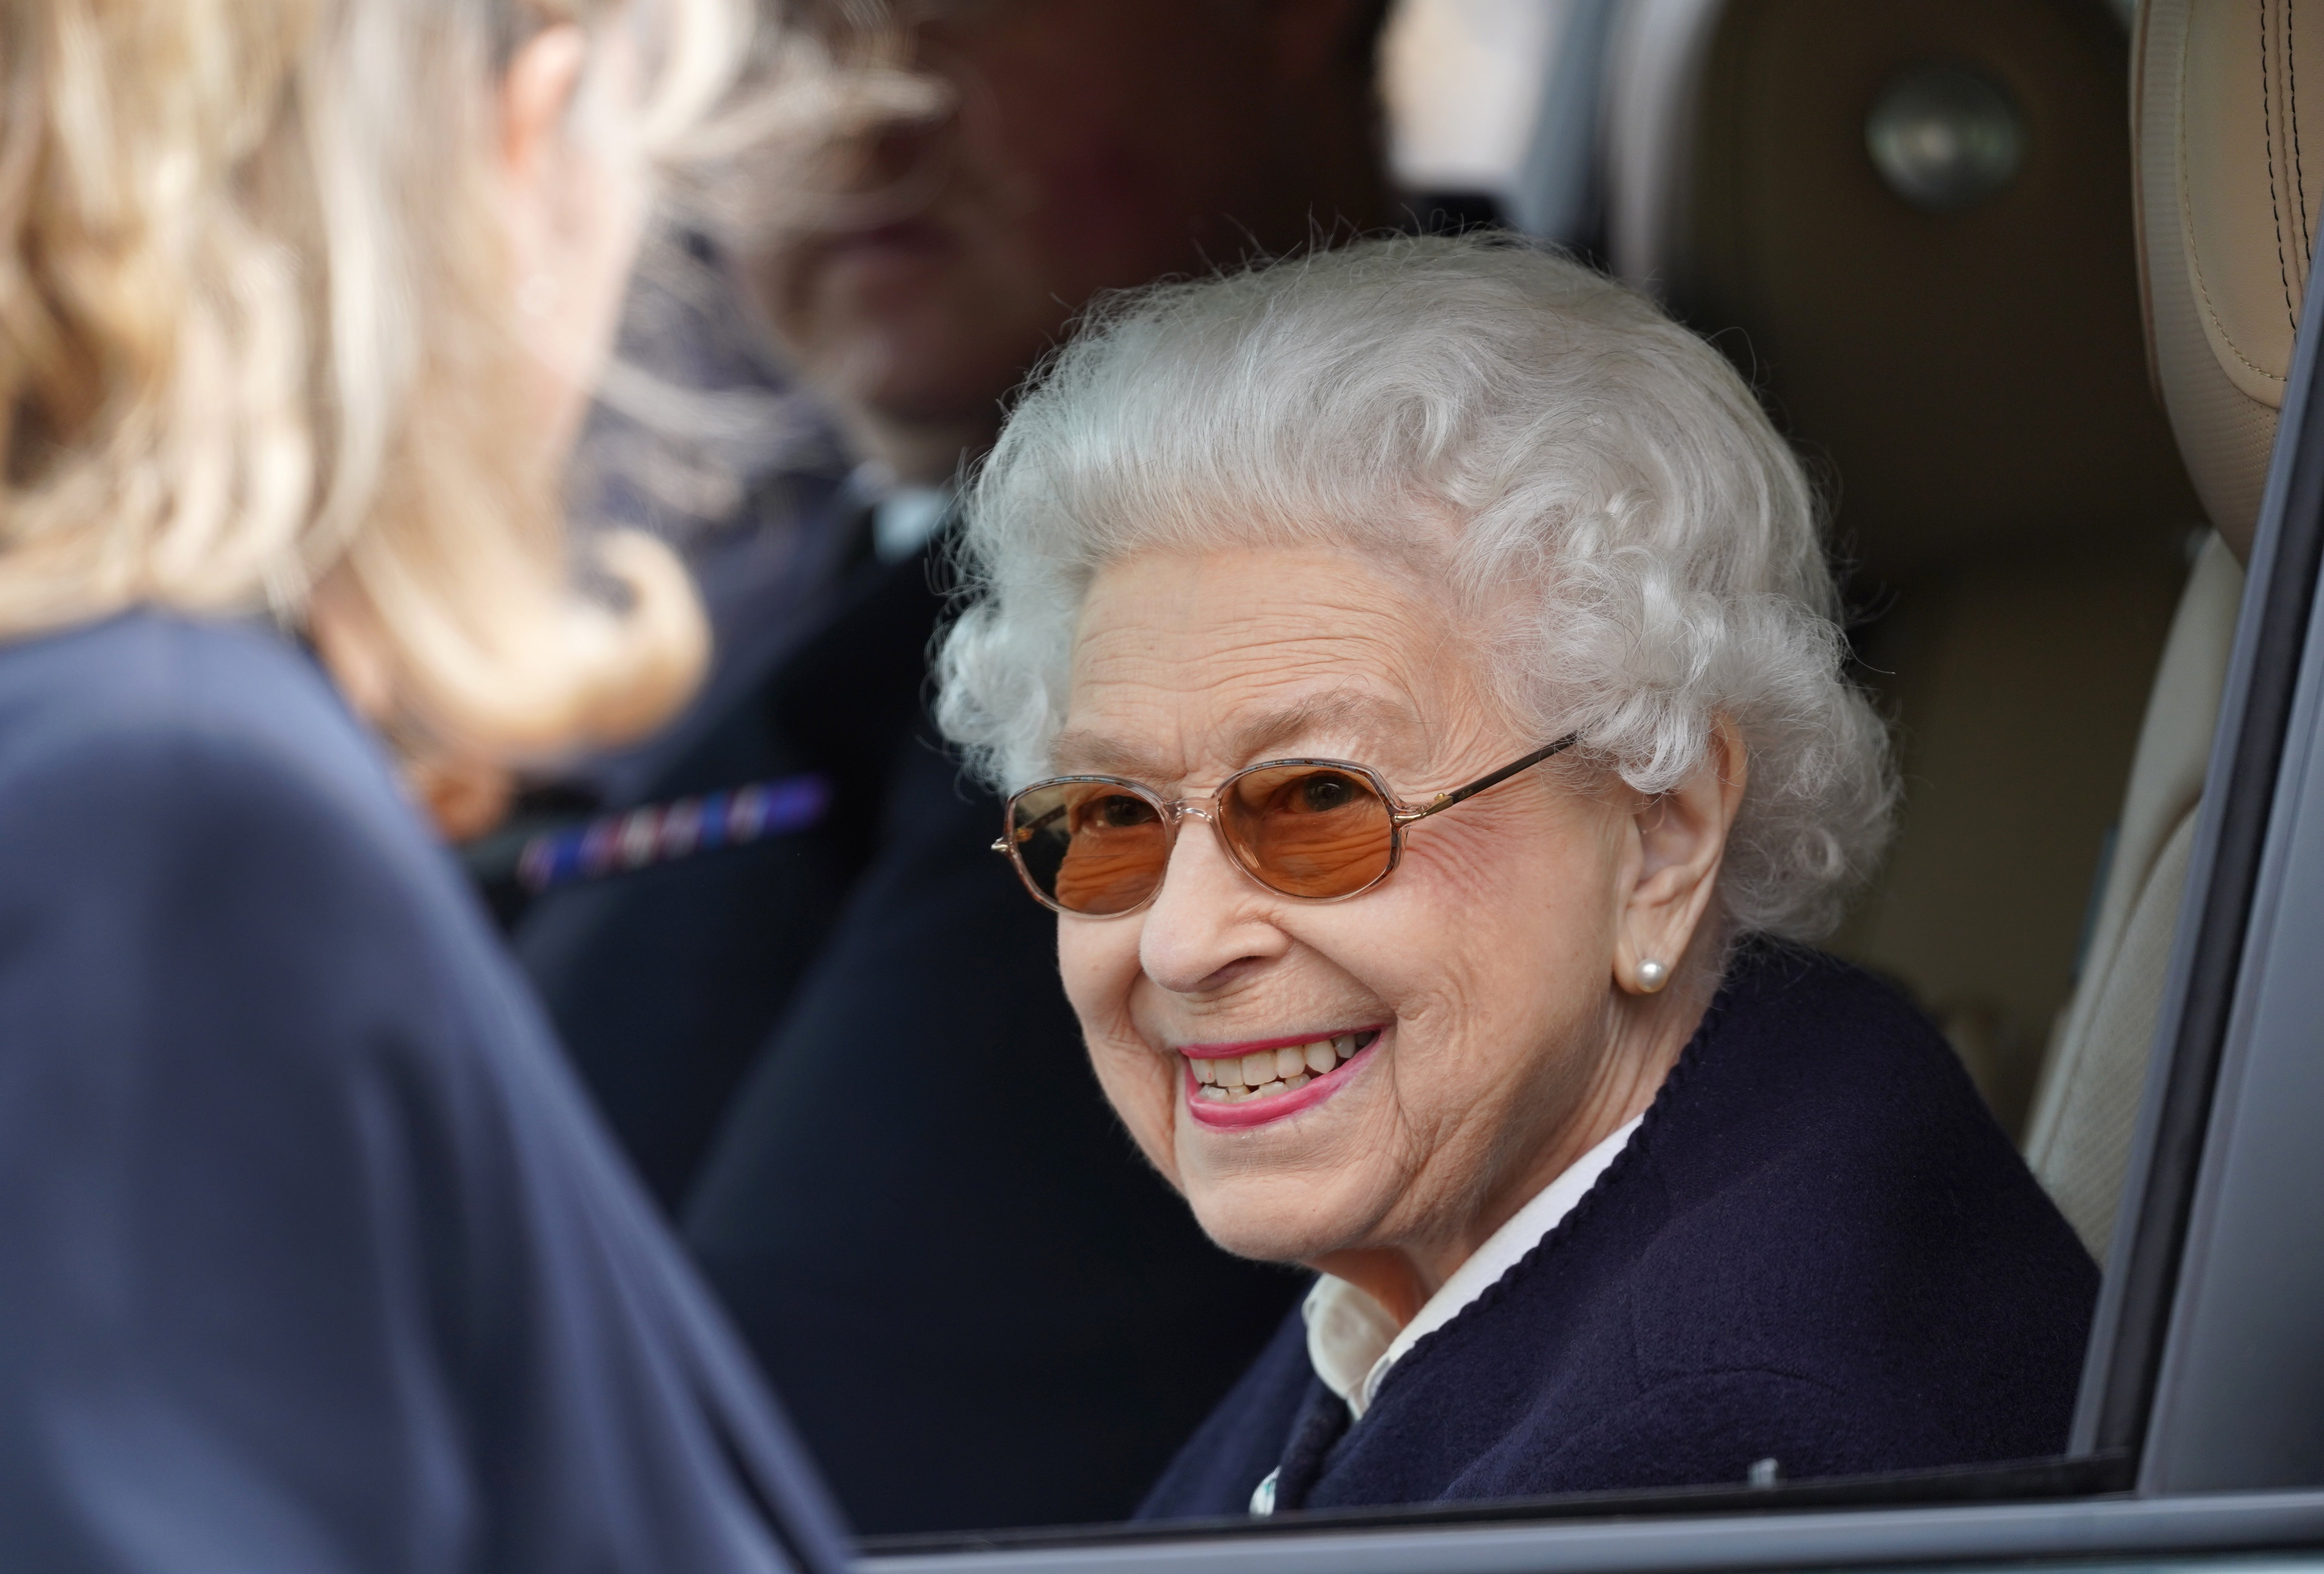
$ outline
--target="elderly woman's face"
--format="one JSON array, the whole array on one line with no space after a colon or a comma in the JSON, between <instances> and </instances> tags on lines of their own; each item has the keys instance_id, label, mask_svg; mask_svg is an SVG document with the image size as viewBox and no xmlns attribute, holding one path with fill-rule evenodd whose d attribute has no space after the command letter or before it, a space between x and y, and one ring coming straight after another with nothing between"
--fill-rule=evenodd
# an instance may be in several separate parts
<instances>
[{"instance_id":1,"label":"elderly woman's face","mask_svg":"<svg viewBox=\"0 0 2324 1574\"><path fill-rule=\"evenodd\" d=\"M1555 1173L1541 1167L1585 1106L1622 1097L1624 997L1614 983L1643 866L1634 793L1579 788L1554 762L1415 826L1400 866L1379 886L1342 903L1308 903L1274 894L1237 868L1201 819L1185 819L1160 894L1126 918L1060 918L1062 974L1106 1092L1148 1154L1186 1195L1206 1229L1231 1251L1282 1261L1462 1235L1482 1211L1489 1227ZM1491 701L1457 616L1404 577L1322 551L1244 551L1191 556L1148 552L1101 572L1081 614L1057 770L1129 776L1174 797L1201 800L1235 770L1270 758L1325 756L1372 766L1406 803L1470 782L1539 746ZM1198 1093L1186 1052L1249 1045L1252 1053L1333 1042L1331 1087L1226 1104Z\"/></svg>"}]
</instances>

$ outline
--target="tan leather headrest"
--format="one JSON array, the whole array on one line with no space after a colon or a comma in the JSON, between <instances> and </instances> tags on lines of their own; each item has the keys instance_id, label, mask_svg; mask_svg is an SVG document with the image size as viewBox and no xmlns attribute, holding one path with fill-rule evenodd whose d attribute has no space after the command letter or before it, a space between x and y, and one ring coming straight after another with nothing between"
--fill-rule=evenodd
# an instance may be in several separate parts
<instances>
[{"instance_id":1,"label":"tan leather headrest","mask_svg":"<svg viewBox=\"0 0 2324 1574\"><path fill-rule=\"evenodd\" d=\"M2141 264L2152 369L2181 453L2209 519L2240 556L2246 554L2256 523L2319 214L2324 212L2324 101L2302 106L2297 83L2324 96L2324 5L2311 6L2309 24L2295 28L2295 0L2144 0L2140 11L2134 71L2134 120L2138 149Z\"/></svg>"},{"instance_id":2,"label":"tan leather headrest","mask_svg":"<svg viewBox=\"0 0 2324 1574\"><path fill-rule=\"evenodd\" d=\"M2128 146L2130 37L2101 0L1627 0L1607 79L1609 243L1616 269L1652 289L1738 357L1796 440L1834 476L1842 547L1870 579L1895 580L1978 552L2175 539L2199 514L2162 411L2146 385ZM2021 127L2018 157L1996 186L1966 203L1918 202L1892 184L1874 150L1882 106L1932 73L1978 77Z\"/></svg>"}]
</instances>

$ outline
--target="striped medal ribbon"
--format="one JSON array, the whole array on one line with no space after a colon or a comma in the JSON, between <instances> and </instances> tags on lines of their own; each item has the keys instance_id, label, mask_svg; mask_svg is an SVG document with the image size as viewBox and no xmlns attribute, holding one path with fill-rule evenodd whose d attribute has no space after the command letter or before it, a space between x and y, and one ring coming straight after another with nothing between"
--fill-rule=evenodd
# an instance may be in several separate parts
<instances>
[{"instance_id":1,"label":"striped medal ribbon","mask_svg":"<svg viewBox=\"0 0 2324 1574\"><path fill-rule=\"evenodd\" d=\"M526 840L515 866L518 883L534 895L562 884L614 875L728 847L737 847L809 829L820 821L829 805L832 787L824 775L808 773L650 804L541 832Z\"/></svg>"}]
</instances>

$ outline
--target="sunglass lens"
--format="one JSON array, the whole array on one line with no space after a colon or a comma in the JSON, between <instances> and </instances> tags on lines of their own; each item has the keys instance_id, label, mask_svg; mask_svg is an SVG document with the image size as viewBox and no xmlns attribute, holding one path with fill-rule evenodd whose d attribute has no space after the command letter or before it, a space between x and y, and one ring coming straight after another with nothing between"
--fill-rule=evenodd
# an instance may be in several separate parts
<instances>
[{"instance_id":1,"label":"sunglass lens","mask_svg":"<svg viewBox=\"0 0 2324 1574\"><path fill-rule=\"evenodd\" d=\"M1365 776L1328 767L1284 765L1249 773L1233 780L1223 798L1223 819L1229 843L1248 869L1268 886L1286 895L1312 898L1342 897L1364 889L1388 871L1394 852L1394 825L1389 806Z\"/></svg>"},{"instance_id":2,"label":"sunglass lens","mask_svg":"<svg viewBox=\"0 0 2324 1574\"><path fill-rule=\"evenodd\" d=\"M1156 806L1139 794L1107 782L1070 782L1034 788L1012 800L1008 829L1012 850L1032 884L1058 907L1072 912L1102 917L1132 910L1152 896L1167 869L1171 844L1167 824Z\"/></svg>"}]
</instances>

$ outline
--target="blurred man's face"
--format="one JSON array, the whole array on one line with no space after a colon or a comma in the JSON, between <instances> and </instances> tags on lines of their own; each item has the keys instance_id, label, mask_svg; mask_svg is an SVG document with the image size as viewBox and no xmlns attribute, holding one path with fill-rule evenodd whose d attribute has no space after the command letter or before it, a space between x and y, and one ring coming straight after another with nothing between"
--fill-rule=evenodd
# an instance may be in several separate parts
<instances>
[{"instance_id":1,"label":"blurred man's face","mask_svg":"<svg viewBox=\"0 0 2324 1574\"><path fill-rule=\"evenodd\" d=\"M951 110L934 123L889 133L867 156L857 190L819 230L785 241L752 264L752 286L763 310L811 382L873 426L953 430L930 464L947 471L957 450L989 437L998 402L1093 293L1291 247L1348 205L1313 171L1318 46L1303 43L1287 14L1343 14L1331 0L937 0L913 12L914 61L954 95ZM1364 168L1377 155L1359 146L1340 162ZM1377 224L1376 212L1342 216Z\"/></svg>"}]
</instances>

